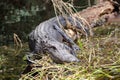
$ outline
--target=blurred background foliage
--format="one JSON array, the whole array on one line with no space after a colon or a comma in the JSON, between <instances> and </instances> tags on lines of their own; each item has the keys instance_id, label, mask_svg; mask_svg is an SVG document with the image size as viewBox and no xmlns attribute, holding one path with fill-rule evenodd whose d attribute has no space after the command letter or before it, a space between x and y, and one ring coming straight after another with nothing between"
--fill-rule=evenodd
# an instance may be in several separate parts
<instances>
[{"instance_id":1,"label":"blurred background foliage","mask_svg":"<svg viewBox=\"0 0 120 80\"><path fill-rule=\"evenodd\" d=\"M9 0L0 0L0 24L1 22L0 27L0 34L2 39L1 40L4 45L9 44L8 42L12 41L12 38L9 36L13 36L13 33L15 33L21 38L19 39L26 40L27 38L27 36L30 31L37 25L42 21L47 19L53 16L52 12L53 13L54 12L52 8L52 4L49 1L51 0L46 1L48 0L11 0L13 1Z\"/></svg>"}]
</instances>

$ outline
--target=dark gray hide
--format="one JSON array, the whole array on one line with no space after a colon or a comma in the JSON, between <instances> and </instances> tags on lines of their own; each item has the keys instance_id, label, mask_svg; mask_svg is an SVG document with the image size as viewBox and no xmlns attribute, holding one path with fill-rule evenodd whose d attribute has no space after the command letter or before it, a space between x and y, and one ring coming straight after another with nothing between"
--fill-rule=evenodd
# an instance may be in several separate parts
<instances>
[{"instance_id":1,"label":"dark gray hide","mask_svg":"<svg viewBox=\"0 0 120 80\"><path fill-rule=\"evenodd\" d=\"M67 34L66 36L66 34L60 27L58 23L58 21L56 17L51 19L50 19L44 22L43 22L37 26L35 30L32 31L29 35L29 47L32 54L27 55L28 61L32 62L34 62L29 59L30 56L35 54L36 53L44 53L46 52L50 54L52 59L54 59L52 60L58 63L65 62L77 62L79 61L75 54L78 49L79 51L79 48ZM65 27L67 25L66 23L66 19L74 26L75 26L79 29L81 29L82 24L77 20L72 19L74 18L68 17L65 19L62 17L58 17L59 19L59 23L60 21L61 25ZM70 45L65 44L63 41L63 40L69 44Z\"/></svg>"}]
</instances>

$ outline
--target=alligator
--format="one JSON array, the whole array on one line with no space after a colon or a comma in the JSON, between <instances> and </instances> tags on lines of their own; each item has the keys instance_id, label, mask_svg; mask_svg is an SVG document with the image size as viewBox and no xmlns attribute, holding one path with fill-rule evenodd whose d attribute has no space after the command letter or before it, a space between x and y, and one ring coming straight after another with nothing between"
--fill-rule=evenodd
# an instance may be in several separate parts
<instances>
[{"instance_id":1,"label":"alligator","mask_svg":"<svg viewBox=\"0 0 120 80\"><path fill-rule=\"evenodd\" d=\"M83 30L86 34L87 36L89 32L89 31L87 27L86 28L78 18L74 18L69 16L65 17L59 16L57 17L55 17L41 23L29 34L29 44L30 52L27 56L28 61L33 63L36 61L32 61L30 58L30 57L39 53L41 54L48 53L49 53L54 62L58 63L69 62L77 62L81 61L76 57L76 52L80 50L79 46L77 46L73 40L68 36L62 27L65 28L66 28L66 27L68 23L69 22L74 29L76 29ZM83 28L84 26L84 30Z\"/></svg>"},{"instance_id":2,"label":"alligator","mask_svg":"<svg viewBox=\"0 0 120 80\"><path fill-rule=\"evenodd\" d=\"M50 54L52 59L56 62L72 62L79 61L77 57L76 56L76 51L80 49L79 48L75 43L76 42L72 41L76 39L77 32L81 32L85 35L87 36L90 35L89 28L79 19L78 18L77 14L79 14L88 22L90 26L89 27L93 28L93 27L102 25L108 21L109 20L110 20L111 15L114 16L115 16L114 14L119 12L119 2L117 0L113 1L110 1L107 0L103 1L98 4L83 10L79 12L74 14L72 17L68 16L64 17L60 16L56 17L53 18L43 22L35 28L36 29L32 31L29 36L29 43L30 51L31 51L29 55L27 55L28 60L31 62L34 62L32 61L28 58L37 53L48 53ZM70 29L71 32L71 30L75 33L74 37L75 39L70 38L69 35L65 29ZM69 21L70 24L69 27L67 26ZM117 1L118 3L114 2ZM62 26L64 27L61 27ZM70 27L71 26L73 27Z\"/></svg>"}]
</instances>

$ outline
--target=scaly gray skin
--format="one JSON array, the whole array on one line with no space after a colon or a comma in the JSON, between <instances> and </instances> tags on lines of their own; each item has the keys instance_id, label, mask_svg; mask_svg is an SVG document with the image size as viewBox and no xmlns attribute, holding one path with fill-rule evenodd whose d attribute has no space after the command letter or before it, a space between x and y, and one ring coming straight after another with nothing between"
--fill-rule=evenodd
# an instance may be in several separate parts
<instances>
[{"instance_id":1,"label":"scaly gray skin","mask_svg":"<svg viewBox=\"0 0 120 80\"><path fill-rule=\"evenodd\" d=\"M35 62L31 60L28 58L36 53L42 53L46 52L50 54L53 60L58 63L65 62L78 62L79 60L76 56L75 52L78 50L80 50L79 48L69 36L61 29L59 25L56 17L54 18L53 18L41 23L41 24L37 26L35 30L32 31L29 35L29 47L31 51L32 54L27 55L28 61L32 62L33 63ZM67 20L74 26L79 29L81 29L82 24L77 20L73 20L73 18L69 17L67 17ZM62 17L59 16L59 22L60 22L62 26L66 26L67 25L66 20ZM67 42L70 46L67 45L63 43L63 40Z\"/></svg>"}]
</instances>

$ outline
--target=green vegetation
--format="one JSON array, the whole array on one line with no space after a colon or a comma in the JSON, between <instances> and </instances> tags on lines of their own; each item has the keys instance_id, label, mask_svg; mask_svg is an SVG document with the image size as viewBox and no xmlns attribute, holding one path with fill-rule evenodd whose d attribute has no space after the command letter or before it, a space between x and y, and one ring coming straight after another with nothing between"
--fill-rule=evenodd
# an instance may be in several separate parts
<instances>
[{"instance_id":1,"label":"green vegetation","mask_svg":"<svg viewBox=\"0 0 120 80\"><path fill-rule=\"evenodd\" d=\"M23 48L19 48L18 46L13 47L3 46L0 47L0 80L18 80L20 76L20 75L26 66L27 65L25 60L24 57L25 59L25 53L26 55L27 51L25 47L27 46L25 45L24 44Z\"/></svg>"}]
</instances>

